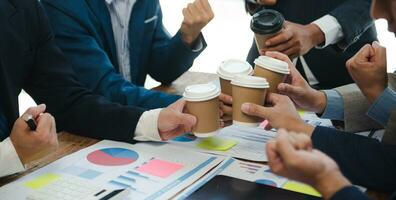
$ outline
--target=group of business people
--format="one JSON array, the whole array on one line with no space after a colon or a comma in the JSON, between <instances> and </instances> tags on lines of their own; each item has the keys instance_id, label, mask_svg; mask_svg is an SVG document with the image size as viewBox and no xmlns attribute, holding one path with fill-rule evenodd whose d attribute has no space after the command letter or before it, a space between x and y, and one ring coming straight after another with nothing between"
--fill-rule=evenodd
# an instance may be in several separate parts
<instances>
[{"instance_id":1,"label":"group of business people","mask_svg":"<svg viewBox=\"0 0 396 200\"><path fill-rule=\"evenodd\" d=\"M384 18L388 21L389 31L396 33L396 2L389 0L374 0L372 1L339 1L343 4L335 8L327 15L311 23L317 26L321 29L325 39L316 49L311 49L306 55L303 46L297 56L305 56L315 76L315 67L319 70L327 70L323 66L333 68L333 72L326 75L326 80L336 82L339 77L343 80L337 67L343 67L348 73L354 83L328 90L317 90L312 88L302 74L307 70L299 70L290 59L294 57L293 50L284 50L289 45L270 47L260 53L288 62L291 69L291 74L286 82L278 85L279 94L269 94L266 107L261 105L247 104L242 105L242 111L249 115L260 117L269 121L269 128L279 128L277 139L268 143L266 151L272 171L280 175L304 182L313 186L323 195L324 199L369 199L351 184L359 185L372 189L390 194L390 199L396 198L396 194L391 195L396 189L396 169L396 74L387 74L386 50L376 42L368 42L375 36L372 23L366 17L365 13L370 13L374 19ZM315 62L315 54L320 51L324 53L320 48L330 40L331 34L340 36L330 48L340 48L347 51L352 50L354 45L360 46L358 52L339 66L322 56L317 57L315 66L310 65ZM344 131L331 128L319 127L314 127L305 123L298 115L296 107L315 112L321 117L344 122ZM386 129L382 141L350 133ZM322 9L317 1L296 1L292 3L301 4L308 2L305 6L313 8L312 13ZM328 28L339 26L341 33L335 34L327 33L321 21L327 17L327 23ZM263 4L279 6L287 1L258 0ZM351 34L358 38L366 38L361 45L350 39ZM300 34L290 34L291 41ZM307 14L296 14L297 10L290 18ZM371 4L371 13L364 10ZM300 24L295 26L300 28L299 33L304 32ZM327 2L329 6L336 1ZM321 87L327 89L327 84ZM283 9L290 8L284 5ZM325 65L322 61L330 63ZM310 9L303 12L311 12ZM313 44L303 40L307 44ZM347 58L344 52L340 52ZM319 80L320 85L321 79L318 74ZM292 5L291 1L287 2Z\"/></svg>"},{"instance_id":2,"label":"group of business people","mask_svg":"<svg viewBox=\"0 0 396 200\"><path fill-rule=\"evenodd\" d=\"M184 112L184 101L178 96L162 93L142 88L147 74L164 84L169 84L190 68L195 58L204 50L207 45L201 30L215 17L208 0L195 0L182 10L184 19L177 34L171 38L163 25L161 8L158 0L40 0L0 0L0 131L0 177L25 170L25 164L58 146L56 132L66 131L90 137L130 142L143 141L163 141L191 131L197 118ZM378 44L373 20L370 16L370 5L373 18L387 18L392 30L396 31L393 18L396 14L396 4L389 0L306 0L302 1L284 0L245 0L247 11L251 13L268 8L280 11L288 21L281 33L270 39L266 49L258 50L254 44L247 57L250 61L261 53L288 62L292 72L286 83L277 86L281 94L269 94L267 106L246 104L241 107L245 113L267 119L271 127L280 129L278 138L267 145L267 152L270 166L275 173L311 184L327 199L355 199L365 198L354 187L350 187L351 183L386 192L391 192L396 189L395 179L396 151L393 145L396 141L396 75L386 73L386 50ZM296 111L296 106L319 114L325 118L344 121L346 132L354 132L372 129L387 129L382 142L329 128L309 126L300 119ZM20 118L18 111L18 95L23 88L41 105L28 109ZM221 109L224 114L231 112L232 98L221 94ZM31 115L37 122L37 130L30 130L24 120Z\"/></svg>"}]
</instances>

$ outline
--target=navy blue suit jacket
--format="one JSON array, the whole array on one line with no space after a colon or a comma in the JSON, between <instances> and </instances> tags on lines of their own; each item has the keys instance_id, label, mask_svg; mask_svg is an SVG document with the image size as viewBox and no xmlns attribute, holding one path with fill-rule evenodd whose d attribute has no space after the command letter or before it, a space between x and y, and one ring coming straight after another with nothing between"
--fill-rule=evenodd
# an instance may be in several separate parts
<instances>
[{"instance_id":1,"label":"navy blue suit jacket","mask_svg":"<svg viewBox=\"0 0 396 200\"><path fill-rule=\"evenodd\" d=\"M360 48L366 44L377 40L374 23L370 16L370 10L371 0L279 0L276 5L268 8L274 9L280 12L284 15L286 20L296 23L303 24L309 24L325 15L329 14L337 19L341 26L344 34L344 39L337 44L331 45L323 49L311 49L304 57L311 70L321 84L317 85L321 88L332 88L348 84L353 82L345 66L346 61L354 55ZM258 50L254 43L248 55L248 61L252 63L254 59L258 57ZM302 72L301 62L299 62L297 68Z\"/></svg>"},{"instance_id":2,"label":"navy blue suit jacket","mask_svg":"<svg viewBox=\"0 0 396 200\"><path fill-rule=\"evenodd\" d=\"M353 184L360 185L369 189L391 193L391 192L396 191L396 146L382 143L375 139L344 132L329 128L321 127L316 127L312 137L313 144L316 149L320 150L328 155L337 162L342 172Z\"/></svg>"},{"instance_id":3,"label":"navy blue suit jacket","mask_svg":"<svg viewBox=\"0 0 396 200\"><path fill-rule=\"evenodd\" d=\"M46 103L47 111L55 117L58 131L66 131L90 137L101 139L108 139L132 142L136 126L142 114L145 110L141 108L132 106L122 106L112 103L100 96L94 95L78 82L76 75L71 66L64 57L61 51L55 44L53 35L49 23L41 6L37 0L0 0L0 95L2 111L7 119L9 131L19 115L18 108L18 96L22 88L29 93L37 103Z\"/></svg>"},{"instance_id":4,"label":"navy blue suit jacket","mask_svg":"<svg viewBox=\"0 0 396 200\"><path fill-rule=\"evenodd\" d=\"M131 71L131 83L125 80L118 72L119 66L117 58L115 42L112 28L110 15L104 0L41 0L46 10L55 34L57 44L63 51L67 58L71 61L80 81L87 87L96 93L103 95L113 101L126 105L135 105L150 109L167 106L180 97L171 96L137 87L143 85L148 74L155 79L165 84L169 84L189 69L200 52L194 52L182 42L180 31L172 39L162 24L162 13L158 0L152 0L148 1L138 0L134 6L131 17L129 31Z\"/></svg>"}]
</instances>

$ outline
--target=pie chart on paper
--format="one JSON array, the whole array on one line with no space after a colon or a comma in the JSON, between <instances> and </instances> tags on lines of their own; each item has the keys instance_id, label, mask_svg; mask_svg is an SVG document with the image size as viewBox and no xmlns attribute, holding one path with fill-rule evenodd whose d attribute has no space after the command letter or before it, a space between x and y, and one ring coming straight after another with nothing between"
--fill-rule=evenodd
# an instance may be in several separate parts
<instances>
[{"instance_id":1,"label":"pie chart on paper","mask_svg":"<svg viewBox=\"0 0 396 200\"><path fill-rule=\"evenodd\" d=\"M119 166L131 164L137 160L139 156L138 153L132 150L121 148L107 148L103 149L97 150L88 154L87 159L90 162L97 165L106 166Z\"/></svg>"}]
</instances>

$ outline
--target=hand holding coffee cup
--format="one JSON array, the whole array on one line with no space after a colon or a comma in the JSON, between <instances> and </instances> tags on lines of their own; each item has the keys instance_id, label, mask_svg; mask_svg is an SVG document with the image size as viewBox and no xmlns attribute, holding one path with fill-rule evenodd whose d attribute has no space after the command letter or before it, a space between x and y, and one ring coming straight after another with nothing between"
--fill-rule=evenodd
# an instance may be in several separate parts
<instances>
[{"instance_id":1,"label":"hand holding coffee cup","mask_svg":"<svg viewBox=\"0 0 396 200\"><path fill-rule=\"evenodd\" d=\"M279 84L277 88L279 93L287 96L292 99L296 106L301 109L318 113L323 113L325 108L327 104L327 100L326 96L324 92L313 89L297 70L292 62L288 56L279 52L266 51L265 55L288 63L290 69L290 73L284 83Z\"/></svg>"},{"instance_id":2,"label":"hand holding coffee cup","mask_svg":"<svg viewBox=\"0 0 396 200\"><path fill-rule=\"evenodd\" d=\"M254 76L256 76L264 78L269 82L270 87L269 92L273 93L277 93L278 92L277 88L279 84L285 82L285 81L287 77L290 73L290 71L288 63L271 57L265 56L260 56L253 62L255 63Z\"/></svg>"},{"instance_id":3,"label":"hand holding coffee cup","mask_svg":"<svg viewBox=\"0 0 396 200\"><path fill-rule=\"evenodd\" d=\"M232 85L233 94L237 94L239 95L234 95L233 100L233 123L236 124L248 126L258 126L262 120L259 118L253 116L249 116L245 114L241 111L241 106L245 103L251 103L260 105L264 105L266 96L269 86L269 85L265 78L257 77L246 75L239 75L235 76L231 83Z\"/></svg>"},{"instance_id":4,"label":"hand holding coffee cup","mask_svg":"<svg viewBox=\"0 0 396 200\"><path fill-rule=\"evenodd\" d=\"M186 102L186 109L188 113L196 117L197 120L195 125L192 130L194 135L198 137L211 137L217 134L220 128L220 116L219 101L220 89L215 85L210 83L208 84L202 84L187 86L183 95Z\"/></svg>"},{"instance_id":5,"label":"hand holding coffee cup","mask_svg":"<svg viewBox=\"0 0 396 200\"><path fill-rule=\"evenodd\" d=\"M266 44L267 40L275 36L279 33L280 33L283 27L285 20L282 14L274 10L269 9L265 9L253 15L250 25L251 29L255 34L255 39L258 50L265 49L267 48Z\"/></svg>"},{"instance_id":6,"label":"hand holding coffee cup","mask_svg":"<svg viewBox=\"0 0 396 200\"><path fill-rule=\"evenodd\" d=\"M324 34L321 30L316 24L312 23L307 25L303 25L286 21L283 26L283 28L278 34L271 37L265 41L265 45L262 45L259 49L261 56L267 51L278 51L283 53L287 55L292 58L304 55L309 52L312 48L325 42L325 38Z\"/></svg>"},{"instance_id":7,"label":"hand holding coffee cup","mask_svg":"<svg viewBox=\"0 0 396 200\"><path fill-rule=\"evenodd\" d=\"M184 113L186 102L185 100L178 100L178 101L170 105L162 110L159 115L157 123L159 133L160 133L161 140L165 141L179 136L186 133L191 132L192 128L196 124L196 119L194 116Z\"/></svg>"},{"instance_id":8,"label":"hand holding coffee cup","mask_svg":"<svg viewBox=\"0 0 396 200\"><path fill-rule=\"evenodd\" d=\"M219 98L221 102L220 107L224 114L221 119L225 122L232 120L232 88L231 81L235 75L252 75L253 71L252 67L248 62L240 60L232 59L230 59L223 62L222 62L217 71L218 76L219 76L221 88L222 93Z\"/></svg>"}]
</instances>

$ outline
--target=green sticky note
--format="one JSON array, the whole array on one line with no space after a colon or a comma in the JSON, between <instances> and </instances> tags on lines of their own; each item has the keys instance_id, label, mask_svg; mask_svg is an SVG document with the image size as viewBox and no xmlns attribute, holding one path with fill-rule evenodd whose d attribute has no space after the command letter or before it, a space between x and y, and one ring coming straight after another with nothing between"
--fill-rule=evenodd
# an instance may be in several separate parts
<instances>
[{"instance_id":1,"label":"green sticky note","mask_svg":"<svg viewBox=\"0 0 396 200\"><path fill-rule=\"evenodd\" d=\"M307 194L312 196L321 197L321 194L313 188L311 186L297 182L293 181L289 181L283 186L283 190L284 189L300 193Z\"/></svg>"},{"instance_id":2,"label":"green sticky note","mask_svg":"<svg viewBox=\"0 0 396 200\"><path fill-rule=\"evenodd\" d=\"M204 139L202 141L197 144L197 147L202 149L218 151L226 151L230 149L236 145L237 143L237 141L232 140L219 137L212 137Z\"/></svg>"},{"instance_id":3,"label":"green sticky note","mask_svg":"<svg viewBox=\"0 0 396 200\"><path fill-rule=\"evenodd\" d=\"M32 189L39 189L55 181L60 178L60 176L56 174L48 173L50 174L45 174L38 177L32 180L25 183L24 182L24 186L29 188Z\"/></svg>"}]
</instances>

